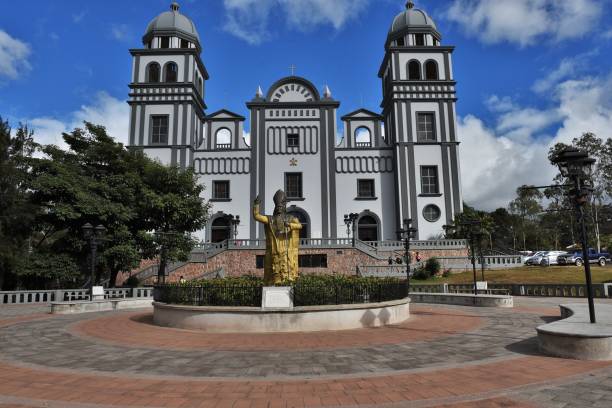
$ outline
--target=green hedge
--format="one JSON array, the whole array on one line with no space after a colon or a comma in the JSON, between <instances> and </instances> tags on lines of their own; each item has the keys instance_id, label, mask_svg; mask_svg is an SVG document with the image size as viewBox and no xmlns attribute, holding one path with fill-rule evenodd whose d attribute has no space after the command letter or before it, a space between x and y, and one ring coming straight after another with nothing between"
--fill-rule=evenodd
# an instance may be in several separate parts
<instances>
[{"instance_id":1,"label":"green hedge","mask_svg":"<svg viewBox=\"0 0 612 408\"><path fill-rule=\"evenodd\" d=\"M292 286L294 293L294 306L322 305L362 303L375 303L404 298L408 295L407 286L404 280L393 278L360 277L337 275L302 275L294 282L283 283L276 286ZM249 276L193 281L182 283L156 286L155 300L166 303L190 305L231 306L251 306L256 307L261 305L261 289L264 285L262 278Z\"/></svg>"}]
</instances>

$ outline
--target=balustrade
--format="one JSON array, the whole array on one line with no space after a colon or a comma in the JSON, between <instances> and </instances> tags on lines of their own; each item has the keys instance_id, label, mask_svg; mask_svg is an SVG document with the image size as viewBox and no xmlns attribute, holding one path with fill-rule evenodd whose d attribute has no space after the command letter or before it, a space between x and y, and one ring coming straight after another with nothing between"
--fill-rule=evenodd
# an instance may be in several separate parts
<instances>
[{"instance_id":1,"label":"balustrade","mask_svg":"<svg viewBox=\"0 0 612 408\"><path fill-rule=\"evenodd\" d=\"M53 289L51 290L35 290L13 291L0 291L0 304L8 305L27 304L44 304L53 302L68 301L84 301L90 299L90 289ZM141 287L139 288L108 288L104 290L106 299L131 298L151 298L153 294L153 288L149 287Z\"/></svg>"}]
</instances>

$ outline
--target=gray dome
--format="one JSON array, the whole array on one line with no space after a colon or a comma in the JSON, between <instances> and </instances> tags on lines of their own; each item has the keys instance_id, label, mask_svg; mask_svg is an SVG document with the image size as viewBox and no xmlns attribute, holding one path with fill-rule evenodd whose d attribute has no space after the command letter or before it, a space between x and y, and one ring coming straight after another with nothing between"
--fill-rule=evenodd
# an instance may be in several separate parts
<instances>
[{"instance_id":1,"label":"gray dome","mask_svg":"<svg viewBox=\"0 0 612 408\"><path fill-rule=\"evenodd\" d=\"M394 19L389 32L389 37L406 29L411 28L430 28L434 30L437 30L435 23L429 16L427 13L419 9L415 9L413 1L408 1L406 10L396 16Z\"/></svg>"},{"instance_id":2,"label":"gray dome","mask_svg":"<svg viewBox=\"0 0 612 408\"><path fill-rule=\"evenodd\" d=\"M189 18L179 12L179 6L175 1L170 6L171 10L162 13L152 20L148 25L142 41L146 42L156 34L162 35L175 34L181 37L183 37L197 44L198 48L200 45L200 39L194 24Z\"/></svg>"}]
</instances>

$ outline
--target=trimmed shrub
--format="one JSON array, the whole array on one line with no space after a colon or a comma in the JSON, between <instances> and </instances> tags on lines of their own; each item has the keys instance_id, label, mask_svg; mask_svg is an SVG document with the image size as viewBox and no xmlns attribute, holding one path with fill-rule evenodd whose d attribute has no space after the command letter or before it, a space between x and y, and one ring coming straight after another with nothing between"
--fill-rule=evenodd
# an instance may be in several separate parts
<instances>
[{"instance_id":1,"label":"trimmed shrub","mask_svg":"<svg viewBox=\"0 0 612 408\"><path fill-rule=\"evenodd\" d=\"M417 280L425 280L431 277L430 276L430 275L426 268L421 266L416 269L414 273L413 278Z\"/></svg>"},{"instance_id":2,"label":"trimmed shrub","mask_svg":"<svg viewBox=\"0 0 612 408\"><path fill-rule=\"evenodd\" d=\"M140 283L139 279L135 276L130 276L125 282L123 285L125 287L129 287L131 288L138 287Z\"/></svg>"},{"instance_id":3,"label":"trimmed shrub","mask_svg":"<svg viewBox=\"0 0 612 408\"><path fill-rule=\"evenodd\" d=\"M427 260L425 264L425 268L429 275L431 277L435 276L440 273L441 267L440 263L437 258L433 257L428 259Z\"/></svg>"}]
</instances>

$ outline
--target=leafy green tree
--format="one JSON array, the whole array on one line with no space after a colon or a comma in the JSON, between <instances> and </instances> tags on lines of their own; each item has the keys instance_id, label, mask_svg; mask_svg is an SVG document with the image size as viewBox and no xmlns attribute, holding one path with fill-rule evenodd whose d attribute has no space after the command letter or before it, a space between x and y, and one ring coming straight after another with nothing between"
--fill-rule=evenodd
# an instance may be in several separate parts
<instances>
[{"instance_id":1,"label":"leafy green tree","mask_svg":"<svg viewBox=\"0 0 612 408\"><path fill-rule=\"evenodd\" d=\"M108 267L111 277L122 270L128 270L137 265L140 259L136 244L135 236L139 230L138 214L133 207L140 178L138 172L131 169L132 154L106 134L104 127L85 123L85 127L63 135L68 147L66 151L52 145L43 147L44 157L31 160L31 180L29 188L32 192L32 200L44 209L36 219L36 229L39 233L33 243L35 250L41 253L59 253L71 256L86 272L89 248L83 238L81 227L87 222L95 225L102 224L108 229L100 253L100 268ZM98 277L104 274L99 269Z\"/></svg>"},{"instance_id":2,"label":"leafy green tree","mask_svg":"<svg viewBox=\"0 0 612 408\"><path fill-rule=\"evenodd\" d=\"M174 166L164 166L157 162L150 161L144 166L142 175L143 181L143 188L140 194L139 211L145 223L145 230L154 232L141 235L141 241L147 258L159 257L160 261L158 274L158 278L162 281L168 262L175 261L187 261L196 242L190 234L204 228L208 216L210 205L204 202L200 196L204 188L197 182L197 176L192 168L182 170Z\"/></svg>"},{"instance_id":3,"label":"leafy green tree","mask_svg":"<svg viewBox=\"0 0 612 408\"><path fill-rule=\"evenodd\" d=\"M533 225L536 224L538 215L542 212L541 200L543 197L543 193L531 186L523 185L517 189L517 196L509 205L509 209L510 213L516 215L519 220L519 230L522 236L523 244L523 250L527 249L527 230L533 230Z\"/></svg>"},{"instance_id":4,"label":"leafy green tree","mask_svg":"<svg viewBox=\"0 0 612 408\"><path fill-rule=\"evenodd\" d=\"M19 262L28 252L33 217L38 209L29 202L29 194L26 183L28 175L27 160L37 148L33 140L32 131L22 124L12 137L11 129L8 123L0 118L0 288L7 288L14 285L13 279Z\"/></svg>"},{"instance_id":5,"label":"leafy green tree","mask_svg":"<svg viewBox=\"0 0 612 408\"><path fill-rule=\"evenodd\" d=\"M118 272L128 271L137 266L142 258L161 256L161 263L177 259L185 259L193 247L191 233L203 228L208 212L208 207L199 196L202 190L192 169L183 170L165 166L148 158L139 152L130 151L107 134L104 127L85 122L84 127L62 135L69 149L64 150L52 145L42 147L43 156L29 159L29 173L27 187L31 202L40 208L34 220L34 232L31 236L32 251L27 258L33 266L44 255L60 254L71 259L72 263L65 258L54 266L63 270L47 274L48 279L75 281L75 264L80 266L81 272L89 276L89 248L82 234L82 226L86 223L105 225L106 233L98 252L96 281L108 277L108 286L114 286ZM20 275L40 277L45 268L35 269L23 266ZM84 281L80 275L78 280L82 285Z\"/></svg>"},{"instance_id":6,"label":"leafy green tree","mask_svg":"<svg viewBox=\"0 0 612 408\"><path fill-rule=\"evenodd\" d=\"M573 139L572 146L584 151L596 160L590 182L593 190L588 204L584 211L588 214L588 229L593 231L596 248L601 251L601 212L612 196L612 141L609 137L605 142L594 134L590 132L586 132L578 138ZM559 151L568 146L559 142L549 150L549 159L551 160ZM560 184L566 181L558 173L554 181ZM572 208L572 203L569 200L565 202L569 210ZM562 192L567 196L567 190ZM572 239L573 243L576 239Z\"/></svg>"}]
</instances>

